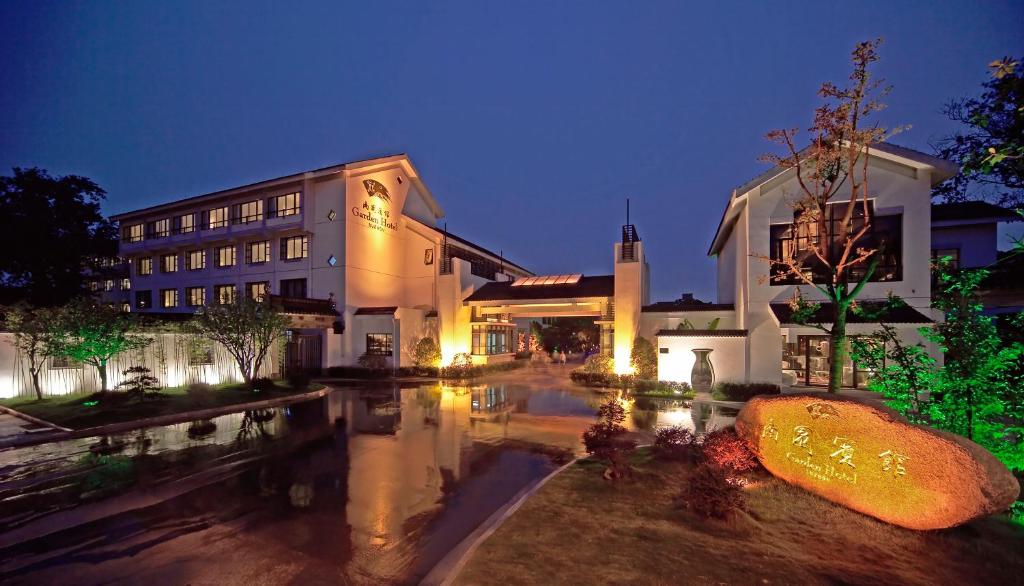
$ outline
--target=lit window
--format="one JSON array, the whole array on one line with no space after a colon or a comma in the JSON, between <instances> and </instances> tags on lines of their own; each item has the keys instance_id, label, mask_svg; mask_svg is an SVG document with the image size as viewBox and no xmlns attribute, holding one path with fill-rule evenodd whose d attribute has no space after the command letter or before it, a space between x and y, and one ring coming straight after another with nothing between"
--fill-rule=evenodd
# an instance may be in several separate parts
<instances>
[{"instance_id":1,"label":"lit window","mask_svg":"<svg viewBox=\"0 0 1024 586\"><path fill-rule=\"evenodd\" d=\"M148 290L136 291L135 296L135 306L137 310L141 310L150 309L152 306L152 292Z\"/></svg>"},{"instance_id":2,"label":"lit window","mask_svg":"<svg viewBox=\"0 0 1024 586\"><path fill-rule=\"evenodd\" d=\"M234 303L237 297L237 289L235 285L231 284L224 285L214 285L214 292L217 303L222 305Z\"/></svg>"},{"instance_id":3,"label":"lit window","mask_svg":"<svg viewBox=\"0 0 1024 586\"><path fill-rule=\"evenodd\" d=\"M161 307L166 308L173 308L178 306L178 293L177 289L161 289Z\"/></svg>"},{"instance_id":4,"label":"lit window","mask_svg":"<svg viewBox=\"0 0 1024 586\"><path fill-rule=\"evenodd\" d=\"M509 326L487 325L473 325L472 330L472 354L477 355L488 355L508 353L511 352L511 348L513 328Z\"/></svg>"},{"instance_id":5,"label":"lit window","mask_svg":"<svg viewBox=\"0 0 1024 586\"><path fill-rule=\"evenodd\" d=\"M176 253L166 254L161 256L160 261L161 273L170 273L177 272L178 268L178 257Z\"/></svg>"},{"instance_id":6,"label":"lit window","mask_svg":"<svg viewBox=\"0 0 1024 586\"><path fill-rule=\"evenodd\" d=\"M186 270L192 271L204 269L206 265L206 254L204 250L193 250L195 251L190 251L185 255Z\"/></svg>"},{"instance_id":7,"label":"lit window","mask_svg":"<svg viewBox=\"0 0 1024 586\"><path fill-rule=\"evenodd\" d=\"M193 213L177 216L175 219L175 223L174 232L177 234L185 234L195 232L195 214Z\"/></svg>"},{"instance_id":8,"label":"lit window","mask_svg":"<svg viewBox=\"0 0 1024 586\"><path fill-rule=\"evenodd\" d=\"M126 226L123 231L122 238L123 241L131 243L142 241L144 237L144 224L133 224L135 225Z\"/></svg>"},{"instance_id":9,"label":"lit window","mask_svg":"<svg viewBox=\"0 0 1024 586\"><path fill-rule=\"evenodd\" d=\"M217 267L227 267L234 266L236 261L236 248L234 244L215 248L215 263Z\"/></svg>"},{"instance_id":10,"label":"lit window","mask_svg":"<svg viewBox=\"0 0 1024 586\"><path fill-rule=\"evenodd\" d=\"M257 264L269 262L270 258L269 252L270 250L270 241L260 241L246 244L246 264Z\"/></svg>"},{"instance_id":11,"label":"lit window","mask_svg":"<svg viewBox=\"0 0 1024 586\"><path fill-rule=\"evenodd\" d=\"M120 289L124 291L128 291L131 290L131 282L129 278L122 278L120 284Z\"/></svg>"},{"instance_id":12,"label":"lit window","mask_svg":"<svg viewBox=\"0 0 1024 586\"><path fill-rule=\"evenodd\" d=\"M153 261L152 257L143 257L145 258L140 258L138 262L137 275L142 276L152 275L153 271Z\"/></svg>"},{"instance_id":13,"label":"lit window","mask_svg":"<svg viewBox=\"0 0 1024 586\"><path fill-rule=\"evenodd\" d=\"M189 287L185 289L186 302L189 307L199 307L205 305L205 287Z\"/></svg>"},{"instance_id":14,"label":"lit window","mask_svg":"<svg viewBox=\"0 0 1024 586\"><path fill-rule=\"evenodd\" d=\"M122 312L126 313L130 313L131 311L131 307L129 302L122 302L120 308Z\"/></svg>"},{"instance_id":15,"label":"lit window","mask_svg":"<svg viewBox=\"0 0 1024 586\"><path fill-rule=\"evenodd\" d=\"M284 195L268 198L267 202L268 208L267 218L283 217L295 215L301 212L301 193L297 192Z\"/></svg>"},{"instance_id":16,"label":"lit window","mask_svg":"<svg viewBox=\"0 0 1024 586\"><path fill-rule=\"evenodd\" d=\"M370 355L385 356L391 356L393 347L393 335L390 333L371 333L366 335L366 354Z\"/></svg>"},{"instance_id":17,"label":"lit window","mask_svg":"<svg viewBox=\"0 0 1024 586\"><path fill-rule=\"evenodd\" d=\"M255 200L232 206L232 224L245 224L262 220L263 219L262 200Z\"/></svg>"},{"instance_id":18,"label":"lit window","mask_svg":"<svg viewBox=\"0 0 1024 586\"><path fill-rule=\"evenodd\" d=\"M167 237L170 233L170 219L165 218L165 219L158 220L151 222L147 225L147 238L158 238Z\"/></svg>"},{"instance_id":19,"label":"lit window","mask_svg":"<svg viewBox=\"0 0 1024 586\"><path fill-rule=\"evenodd\" d=\"M308 236L293 236L295 237L282 238L280 242L281 246L281 259L285 261L299 260L308 257Z\"/></svg>"},{"instance_id":20,"label":"lit window","mask_svg":"<svg viewBox=\"0 0 1024 586\"><path fill-rule=\"evenodd\" d=\"M251 282L246 284L246 294L248 297L257 301L262 301L269 292L269 282Z\"/></svg>"},{"instance_id":21,"label":"lit window","mask_svg":"<svg viewBox=\"0 0 1024 586\"><path fill-rule=\"evenodd\" d=\"M104 291L109 292L114 290L115 285L115 281L113 280L106 280L104 283L103 287Z\"/></svg>"},{"instance_id":22,"label":"lit window","mask_svg":"<svg viewBox=\"0 0 1024 586\"><path fill-rule=\"evenodd\" d=\"M203 229L214 229L227 226L228 222L228 207L219 207L208 210L202 212L203 220L202 225Z\"/></svg>"}]
</instances>

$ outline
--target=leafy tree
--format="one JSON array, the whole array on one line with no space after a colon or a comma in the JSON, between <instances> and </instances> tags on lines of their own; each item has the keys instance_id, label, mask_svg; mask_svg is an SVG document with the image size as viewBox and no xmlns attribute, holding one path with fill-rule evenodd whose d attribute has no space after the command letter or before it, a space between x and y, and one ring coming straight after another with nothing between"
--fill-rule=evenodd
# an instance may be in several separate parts
<instances>
[{"instance_id":1,"label":"leafy tree","mask_svg":"<svg viewBox=\"0 0 1024 586\"><path fill-rule=\"evenodd\" d=\"M97 369L100 379L102 392L109 391L107 365L112 358L120 353L148 346L153 340L138 333L138 321L114 308L84 297L62 308L52 330L55 354L68 357L76 361L91 365Z\"/></svg>"},{"instance_id":2,"label":"leafy tree","mask_svg":"<svg viewBox=\"0 0 1024 586\"><path fill-rule=\"evenodd\" d=\"M21 356L26 360L35 393L38 400L43 399L39 380L39 376L48 358L54 356L56 352L56 347L53 333L57 312L46 308L31 308L24 304L18 304L6 310L6 319L8 328L13 332L14 337L11 342Z\"/></svg>"},{"instance_id":3,"label":"leafy tree","mask_svg":"<svg viewBox=\"0 0 1024 586\"><path fill-rule=\"evenodd\" d=\"M1024 74L1019 61L1006 57L989 64L991 77L983 86L984 90L979 97L955 99L946 105L943 112L949 119L963 125L962 129L932 144L937 156L958 162L962 172L933 189L933 195L949 202L967 201L982 196L1004 205L1019 205L1024 203Z\"/></svg>"},{"instance_id":4,"label":"leafy tree","mask_svg":"<svg viewBox=\"0 0 1024 586\"><path fill-rule=\"evenodd\" d=\"M657 378L657 354L654 347L651 342L641 336L635 338L631 351L630 363L637 378L644 380L652 380Z\"/></svg>"},{"instance_id":5,"label":"leafy tree","mask_svg":"<svg viewBox=\"0 0 1024 586\"><path fill-rule=\"evenodd\" d=\"M439 366L441 358L441 352L435 340L431 337L423 337L417 343L413 354L414 362L417 367L424 368L435 367Z\"/></svg>"},{"instance_id":6,"label":"leafy tree","mask_svg":"<svg viewBox=\"0 0 1024 586\"><path fill-rule=\"evenodd\" d=\"M117 254L117 234L114 225L102 215L99 207L106 193L88 178L72 175L52 178L45 170L13 168L13 175L0 177L0 250L5 251L0 257L0 302L11 303L21 300L28 301L37 306L58 306L86 293L83 269L97 269L95 258L112 257Z\"/></svg>"},{"instance_id":7,"label":"leafy tree","mask_svg":"<svg viewBox=\"0 0 1024 586\"><path fill-rule=\"evenodd\" d=\"M818 92L825 102L815 110L810 131L810 145L802 150L796 147L797 128L770 131L766 138L785 147L786 155L767 155L762 159L794 173L800 191L790 203L794 210L793 232L805 237L806 247L784 249L781 258L775 259L768 255L753 255L772 265L775 280L793 279L819 290L831 303L830 327L814 324L829 335L830 361L829 392L840 390L847 341L846 326L849 310L867 282L872 278L881 255L879 248L867 246L865 240L872 230L872 212L868 202L869 186L869 156L871 145L884 141L891 132L877 124L868 125L866 119L884 106L877 100L890 91L869 72L869 66L878 59L879 40L859 43L852 53L853 71L845 88L826 82ZM844 190L850 195L830 206L829 201Z\"/></svg>"},{"instance_id":8,"label":"leafy tree","mask_svg":"<svg viewBox=\"0 0 1024 586\"><path fill-rule=\"evenodd\" d=\"M590 426L583 436L584 445L587 452L597 458L606 462L607 466L604 475L606 479L613 480L629 475L631 469L628 460L628 455L636 448L636 442L628 437L627 430L622 424L625 420L625 409L615 397L600 406L598 413L598 422Z\"/></svg>"},{"instance_id":9,"label":"leafy tree","mask_svg":"<svg viewBox=\"0 0 1024 586\"><path fill-rule=\"evenodd\" d=\"M202 307L191 321L187 323L185 329L191 333L202 336L222 345L235 360L246 386L253 389L253 382L274 342L281 338L290 322L289 318L267 302L260 302L247 297L243 297L230 304Z\"/></svg>"}]
</instances>

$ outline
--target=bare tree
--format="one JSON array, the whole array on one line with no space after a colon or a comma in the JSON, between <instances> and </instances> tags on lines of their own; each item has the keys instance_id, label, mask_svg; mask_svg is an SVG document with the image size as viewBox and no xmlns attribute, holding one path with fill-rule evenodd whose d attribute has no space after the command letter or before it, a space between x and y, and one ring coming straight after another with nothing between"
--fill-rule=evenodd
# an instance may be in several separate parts
<instances>
[{"instance_id":1,"label":"bare tree","mask_svg":"<svg viewBox=\"0 0 1024 586\"><path fill-rule=\"evenodd\" d=\"M866 239L873 227L873 211L869 204L869 156L872 145L883 141L899 129L887 130L876 123L868 125L865 120L885 106L878 100L891 90L870 75L869 66L878 59L879 40L860 42L852 52L853 70L846 85L841 87L829 82L823 83L818 93L825 102L814 111L809 147L797 149L797 128L773 130L766 135L767 139L785 148L785 155L767 155L761 158L786 170L794 170L799 192L789 202L794 211L793 238L775 257L757 254L752 255L771 264L771 279L778 281L793 281L815 287L831 302L831 325L814 324L830 335L830 366L829 391L836 392L841 386L843 362L846 355L846 326L848 313L867 282L872 278L881 256L880 246L866 246ZM796 309L808 309L798 289L793 302ZM796 311L798 315L812 315L814 311Z\"/></svg>"}]
</instances>

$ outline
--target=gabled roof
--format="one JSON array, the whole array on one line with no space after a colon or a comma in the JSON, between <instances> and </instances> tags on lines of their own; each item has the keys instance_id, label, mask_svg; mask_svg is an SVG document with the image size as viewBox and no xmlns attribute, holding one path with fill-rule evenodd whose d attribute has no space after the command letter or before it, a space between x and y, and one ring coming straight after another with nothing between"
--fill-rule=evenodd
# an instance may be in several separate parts
<instances>
[{"instance_id":1,"label":"gabled roof","mask_svg":"<svg viewBox=\"0 0 1024 586\"><path fill-rule=\"evenodd\" d=\"M399 162L406 167L407 174L436 218L444 217L444 212L422 180L418 171L413 165L407 154L399 153L379 157L342 163L300 172L195 196L176 199L165 203L111 215L111 220L120 221L125 218L178 208L192 207L207 200L215 200L258 189L268 189L276 186L301 180L307 177L316 178L377 165Z\"/></svg>"},{"instance_id":2,"label":"gabled roof","mask_svg":"<svg viewBox=\"0 0 1024 586\"><path fill-rule=\"evenodd\" d=\"M573 284L521 286L512 286L513 281L492 282L486 283L465 299L466 302L483 301L525 301L551 299L614 297L614 274L604 276L584 276L577 282Z\"/></svg>"},{"instance_id":3,"label":"gabled roof","mask_svg":"<svg viewBox=\"0 0 1024 586\"><path fill-rule=\"evenodd\" d=\"M399 307L396 306L385 306L381 307L359 307L353 314L357 316L366 316L370 315L377 316L393 316Z\"/></svg>"},{"instance_id":4,"label":"gabled roof","mask_svg":"<svg viewBox=\"0 0 1024 586\"><path fill-rule=\"evenodd\" d=\"M888 310L885 315L885 322L895 324L921 324L930 323L934 321L909 305L905 305ZM789 303L773 303L769 305L773 313L781 325L799 325L792 320L793 308ZM832 315L832 303L821 303L816 312L806 322L810 324L824 324L831 323ZM846 323L878 323L867 318L862 314L849 311ZM882 306L884 302L878 301L862 301L861 305L873 311L878 311Z\"/></svg>"},{"instance_id":5,"label":"gabled roof","mask_svg":"<svg viewBox=\"0 0 1024 586\"><path fill-rule=\"evenodd\" d=\"M1013 210L983 201L966 201L960 202L931 204L931 219L933 224L940 223L960 224L969 223L973 224L1018 221L1022 218Z\"/></svg>"},{"instance_id":6,"label":"gabled roof","mask_svg":"<svg viewBox=\"0 0 1024 586\"><path fill-rule=\"evenodd\" d=\"M960 170L957 164L911 148L884 142L871 145L869 154L901 164L930 171L932 187L955 175ZM733 190L708 251L709 256L717 254L725 243L737 218L748 193L791 170L777 165Z\"/></svg>"}]
</instances>

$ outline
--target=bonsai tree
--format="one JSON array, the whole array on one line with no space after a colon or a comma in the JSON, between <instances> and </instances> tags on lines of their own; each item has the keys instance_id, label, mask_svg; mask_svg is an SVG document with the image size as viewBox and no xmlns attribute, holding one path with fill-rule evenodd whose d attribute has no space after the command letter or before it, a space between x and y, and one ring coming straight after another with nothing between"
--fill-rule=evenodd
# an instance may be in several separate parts
<instances>
[{"instance_id":1,"label":"bonsai tree","mask_svg":"<svg viewBox=\"0 0 1024 586\"><path fill-rule=\"evenodd\" d=\"M873 210L869 203L869 153L872 145L885 140L892 133L877 124L868 125L864 120L884 106L877 99L889 92L868 70L877 59L878 40L859 43L852 53L853 71L845 88L826 82L817 93L826 101L815 110L810 129L810 145L803 149L796 147L797 128L770 131L765 137L785 148L785 155L766 155L763 159L793 173L799 189L790 203L794 211L792 230L796 236L793 246L784 246L780 256L752 255L769 263L775 281L794 281L816 288L830 303L829 327L819 323L810 324L828 333L830 361L829 392L840 390L847 341L846 326L849 310L864 287L873 278L884 244L869 247L867 240L872 233Z\"/></svg>"},{"instance_id":2,"label":"bonsai tree","mask_svg":"<svg viewBox=\"0 0 1024 586\"><path fill-rule=\"evenodd\" d=\"M121 312L117 309L90 299L80 299L66 306L61 310L50 331L53 338L53 354L94 366L100 376L101 392L109 391L107 365L113 357L123 352L143 348L149 345L153 340L138 333L138 322L129 315Z\"/></svg>"},{"instance_id":3,"label":"bonsai tree","mask_svg":"<svg viewBox=\"0 0 1024 586\"><path fill-rule=\"evenodd\" d=\"M122 372L125 378L122 382L117 385L116 389L123 391L132 399L143 400L149 395L155 394L160 389L159 380L151 375L151 370L143 366L134 366L127 369Z\"/></svg>"},{"instance_id":4,"label":"bonsai tree","mask_svg":"<svg viewBox=\"0 0 1024 586\"><path fill-rule=\"evenodd\" d=\"M185 327L186 331L206 338L222 345L235 360L245 384L249 388L253 388L253 382L273 344L284 334L284 330L289 324L289 318L267 302L260 302L246 297L229 304L207 306L200 309L195 316Z\"/></svg>"},{"instance_id":5,"label":"bonsai tree","mask_svg":"<svg viewBox=\"0 0 1024 586\"><path fill-rule=\"evenodd\" d=\"M56 348L54 341L54 324L57 314L53 310L42 308L33 309L22 303L6 310L6 318L7 326L14 335L11 343L26 362L37 400L43 400L39 379L40 373L45 364L47 359L55 354Z\"/></svg>"},{"instance_id":6,"label":"bonsai tree","mask_svg":"<svg viewBox=\"0 0 1024 586\"><path fill-rule=\"evenodd\" d=\"M416 344L413 355L414 361L417 367L422 368L437 367L441 359L441 352L435 340L431 337L423 337Z\"/></svg>"},{"instance_id":7,"label":"bonsai tree","mask_svg":"<svg viewBox=\"0 0 1024 586\"><path fill-rule=\"evenodd\" d=\"M631 360L630 362L635 374L639 379L648 380L652 380L657 378L657 355L651 342L644 338L637 336L634 341L631 352Z\"/></svg>"}]
</instances>

